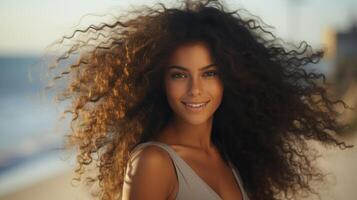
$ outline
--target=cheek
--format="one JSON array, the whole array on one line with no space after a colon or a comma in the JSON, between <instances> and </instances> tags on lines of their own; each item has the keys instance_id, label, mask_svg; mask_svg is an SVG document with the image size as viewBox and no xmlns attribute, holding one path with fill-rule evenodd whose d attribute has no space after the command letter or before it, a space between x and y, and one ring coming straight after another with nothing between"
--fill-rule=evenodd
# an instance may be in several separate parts
<instances>
[{"instance_id":1,"label":"cheek","mask_svg":"<svg viewBox=\"0 0 357 200\"><path fill-rule=\"evenodd\" d=\"M183 96L185 91L185 87L183 83L174 82L170 81L166 81L165 84L166 93L169 100L179 99Z\"/></svg>"},{"instance_id":2,"label":"cheek","mask_svg":"<svg viewBox=\"0 0 357 200\"><path fill-rule=\"evenodd\" d=\"M221 83L218 81L210 85L210 87L208 89L210 92L213 98L214 98L218 101L220 101L223 95L223 89L224 91L223 87L222 83Z\"/></svg>"}]
</instances>

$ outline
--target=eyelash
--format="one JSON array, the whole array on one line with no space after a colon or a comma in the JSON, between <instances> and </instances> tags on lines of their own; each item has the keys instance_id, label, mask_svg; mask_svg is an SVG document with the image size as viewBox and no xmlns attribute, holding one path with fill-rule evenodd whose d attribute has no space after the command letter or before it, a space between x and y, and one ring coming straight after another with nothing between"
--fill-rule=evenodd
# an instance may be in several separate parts
<instances>
[{"instance_id":1,"label":"eyelash","mask_svg":"<svg viewBox=\"0 0 357 200\"><path fill-rule=\"evenodd\" d=\"M174 76L178 75L182 75L184 73L173 73L171 76L171 78L176 79L177 79L179 78ZM208 71L203 74L209 73L213 73L214 75L212 76L216 76L217 74L217 72L215 71Z\"/></svg>"}]
</instances>

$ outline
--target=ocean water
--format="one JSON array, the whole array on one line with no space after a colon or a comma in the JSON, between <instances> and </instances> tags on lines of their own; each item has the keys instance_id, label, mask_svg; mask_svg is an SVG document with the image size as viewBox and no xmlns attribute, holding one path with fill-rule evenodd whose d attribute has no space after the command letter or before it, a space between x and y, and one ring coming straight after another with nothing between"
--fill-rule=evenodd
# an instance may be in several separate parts
<instances>
[{"instance_id":1,"label":"ocean water","mask_svg":"<svg viewBox=\"0 0 357 200\"><path fill-rule=\"evenodd\" d=\"M61 150L63 142L63 128L58 121L61 110L54 104L50 93L44 93L44 88L48 82L45 76L47 70L43 64L40 57L0 57L0 195L25 186L30 183L50 175L63 169L70 167L68 163L71 159L65 161L61 157L64 152Z\"/></svg>"}]
</instances>

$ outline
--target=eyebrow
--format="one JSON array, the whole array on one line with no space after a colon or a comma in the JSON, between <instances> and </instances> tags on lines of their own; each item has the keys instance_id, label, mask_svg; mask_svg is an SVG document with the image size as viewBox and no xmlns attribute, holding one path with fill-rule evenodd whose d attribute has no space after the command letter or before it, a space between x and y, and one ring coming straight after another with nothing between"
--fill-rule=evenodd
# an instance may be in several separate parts
<instances>
[{"instance_id":1,"label":"eyebrow","mask_svg":"<svg viewBox=\"0 0 357 200\"><path fill-rule=\"evenodd\" d=\"M188 68L186 68L182 66L174 65L170 65L168 68L168 70L175 68L178 69L185 71L189 71ZM210 64L199 69L200 71L210 68L214 66L216 66L216 64L214 63L212 64Z\"/></svg>"}]
</instances>

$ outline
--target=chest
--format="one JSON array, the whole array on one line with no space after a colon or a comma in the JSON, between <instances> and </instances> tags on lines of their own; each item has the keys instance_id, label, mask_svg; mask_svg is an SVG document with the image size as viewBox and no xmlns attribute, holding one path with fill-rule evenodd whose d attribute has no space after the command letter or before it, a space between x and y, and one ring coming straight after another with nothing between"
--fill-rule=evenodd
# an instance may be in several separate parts
<instances>
[{"instance_id":1,"label":"chest","mask_svg":"<svg viewBox=\"0 0 357 200\"><path fill-rule=\"evenodd\" d=\"M207 187L219 196L222 200L236 200L242 199L242 192L236 179L231 167L227 164L224 161L219 155L211 157L208 157L200 153L192 151L188 151L184 149L176 148L175 150L177 153L193 171L194 173L200 181L199 182ZM174 200L179 190L179 184L177 179L173 188L169 198L170 200Z\"/></svg>"}]
</instances>

